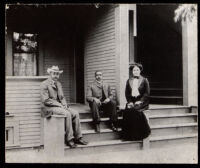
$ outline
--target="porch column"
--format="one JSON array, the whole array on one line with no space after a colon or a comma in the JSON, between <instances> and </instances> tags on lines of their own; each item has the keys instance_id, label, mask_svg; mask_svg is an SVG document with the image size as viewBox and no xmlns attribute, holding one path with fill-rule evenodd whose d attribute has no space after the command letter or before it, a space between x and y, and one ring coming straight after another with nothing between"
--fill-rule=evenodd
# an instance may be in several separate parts
<instances>
[{"instance_id":1,"label":"porch column","mask_svg":"<svg viewBox=\"0 0 200 168\"><path fill-rule=\"evenodd\" d=\"M129 70L128 72L129 64L129 34L128 27L129 29L128 22L128 18L129 20L128 13L128 4L120 4L115 10L115 16L116 20L115 24L116 32L115 31L116 37L116 76L117 96L117 100L120 106L124 106L126 102L125 95L125 88L126 80L128 79L129 75Z\"/></svg>"},{"instance_id":2,"label":"porch column","mask_svg":"<svg viewBox=\"0 0 200 168\"><path fill-rule=\"evenodd\" d=\"M197 75L198 77L197 68L197 18L194 18L192 22L188 21L190 20L182 21L182 31L183 59L183 105L192 106L197 106L198 102L197 101L198 91L197 86L198 88L198 84Z\"/></svg>"},{"instance_id":3,"label":"porch column","mask_svg":"<svg viewBox=\"0 0 200 168\"><path fill-rule=\"evenodd\" d=\"M8 30L6 34L6 38L5 47L6 51L5 49L5 55L6 61L5 59L6 63L6 76L12 76L13 74L13 63L12 48L12 31Z\"/></svg>"},{"instance_id":4,"label":"porch column","mask_svg":"<svg viewBox=\"0 0 200 168\"><path fill-rule=\"evenodd\" d=\"M120 4L115 10L115 25L116 51L116 76L117 100L120 106L124 107L126 103L125 94L125 88L126 82L129 77L129 10L133 10L134 12L134 21L133 26L134 30L133 31L135 36L136 34L136 4Z\"/></svg>"}]
</instances>

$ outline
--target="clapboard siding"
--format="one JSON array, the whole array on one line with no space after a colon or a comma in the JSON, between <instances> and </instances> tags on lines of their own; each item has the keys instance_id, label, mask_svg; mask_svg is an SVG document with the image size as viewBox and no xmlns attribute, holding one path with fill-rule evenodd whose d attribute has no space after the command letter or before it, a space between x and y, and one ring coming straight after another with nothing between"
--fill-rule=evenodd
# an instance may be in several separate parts
<instances>
[{"instance_id":1,"label":"clapboard siding","mask_svg":"<svg viewBox=\"0 0 200 168\"><path fill-rule=\"evenodd\" d=\"M103 73L103 80L110 84L114 94L116 93L115 91L116 87L115 72L116 63L115 50L115 10L116 9L111 6L105 6L102 8L98 9L95 20L92 24L90 28L90 30L86 36L85 41L84 51L85 73L85 92L87 88L87 87L94 79L94 72L97 70L101 70Z\"/></svg>"},{"instance_id":2,"label":"clapboard siding","mask_svg":"<svg viewBox=\"0 0 200 168\"><path fill-rule=\"evenodd\" d=\"M41 109L40 88L40 83L48 77L40 78L35 77L35 79L17 79L14 77L12 78L6 79L6 111L10 113L12 115L14 115L14 120L20 121L19 122L19 136L20 146L22 147L26 146L28 147L39 146L41 143Z\"/></svg>"},{"instance_id":3,"label":"clapboard siding","mask_svg":"<svg viewBox=\"0 0 200 168\"><path fill-rule=\"evenodd\" d=\"M59 44L57 40L48 39L45 44L45 46L44 53L45 51L44 58L44 68L43 70L45 75L49 75L47 73L47 68L51 67L51 66L55 65L59 66L59 69L63 70L63 72L60 76L60 81L63 87L63 89L64 95L68 103L69 102L74 102L74 74L74 59L73 46L70 39L65 36L61 37L57 35L53 35L53 38L58 39L59 39ZM66 31L65 34L67 33Z\"/></svg>"}]
</instances>

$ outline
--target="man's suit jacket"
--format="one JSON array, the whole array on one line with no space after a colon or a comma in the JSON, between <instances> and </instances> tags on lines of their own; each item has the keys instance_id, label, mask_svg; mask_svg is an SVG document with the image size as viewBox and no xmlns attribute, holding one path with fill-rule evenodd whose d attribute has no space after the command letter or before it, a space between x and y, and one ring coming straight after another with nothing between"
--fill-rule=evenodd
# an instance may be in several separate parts
<instances>
[{"instance_id":1,"label":"man's suit jacket","mask_svg":"<svg viewBox=\"0 0 200 168\"><path fill-rule=\"evenodd\" d=\"M40 86L40 91L41 99L42 105L41 103L42 109L41 113L42 117L48 117L52 115L52 111L51 109L52 107L56 107L67 106L67 105L63 92L61 83L59 81L55 82L57 83L57 87L49 77L48 79L42 82Z\"/></svg>"},{"instance_id":2,"label":"man's suit jacket","mask_svg":"<svg viewBox=\"0 0 200 168\"><path fill-rule=\"evenodd\" d=\"M98 88L97 83L98 82L94 81L88 86L87 93L87 94L86 98L88 102L92 102L94 98L98 97L97 96L97 86ZM104 82L103 83L103 92L106 98L110 98L111 100L113 99L113 95L110 85Z\"/></svg>"}]
</instances>

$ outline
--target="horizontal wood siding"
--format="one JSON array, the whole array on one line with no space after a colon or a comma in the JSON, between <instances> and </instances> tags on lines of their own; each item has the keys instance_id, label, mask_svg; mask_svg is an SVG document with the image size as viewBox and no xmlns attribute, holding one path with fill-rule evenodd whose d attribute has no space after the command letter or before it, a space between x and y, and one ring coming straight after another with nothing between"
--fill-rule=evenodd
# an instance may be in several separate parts
<instances>
[{"instance_id":1,"label":"horizontal wood siding","mask_svg":"<svg viewBox=\"0 0 200 168\"><path fill-rule=\"evenodd\" d=\"M46 78L40 79L7 79L6 82L6 112L8 112L12 115L14 115L14 120L20 121L19 122L19 138L20 146L23 147L30 147L37 146L41 145L41 111L40 90L40 83Z\"/></svg>"},{"instance_id":2,"label":"horizontal wood siding","mask_svg":"<svg viewBox=\"0 0 200 168\"><path fill-rule=\"evenodd\" d=\"M59 66L59 69L63 70L63 72L60 76L60 81L62 85L64 94L66 98L67 102L74 102L74 94L73 90L74 90L73 84L74 78L74 62L73 45L73 41L72 43L70 39L65 38L66 34L62 37L61 37L57 35L53 35L52 39L51 40L49 39L45 41L44 50L44 74L47 75L47 68L51 67L51 66L55 65Z\"/></svg>"},{"instance_id":3,"label":"horizontal wood siding","mask_svg":"<svg viewBox=\"0 0 200 168\"><path fill-rule=\"evenodd\" d=\"M94 72L97 70L101 70L103 73L103 80L110 84L114 94L115 96L116 89L115 70L116 66L115 45L115 8L112 6L104 6L104 7L97 9L96 17L94 23L93 21L90 30L86 36L85 43L85 76L85 92L87 88L87 87L94 79Z\"/></svg>"}]
</instances>

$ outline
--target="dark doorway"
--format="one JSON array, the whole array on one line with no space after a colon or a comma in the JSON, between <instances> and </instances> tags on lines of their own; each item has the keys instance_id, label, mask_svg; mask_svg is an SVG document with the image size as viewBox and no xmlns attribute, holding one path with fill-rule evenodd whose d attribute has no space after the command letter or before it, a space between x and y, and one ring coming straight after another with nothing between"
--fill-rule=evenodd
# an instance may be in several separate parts
<instances>
[{"instance_id":1,"label":"dark doorway","mask_svg":"<svg viewBox=\"0 0 200 168\"><path fill-rule=\"evenodd\" d=\"M177 5L137 5L137 39L136 37L137 49L136 62L140 62L143 64L144 68L143 74L149 79L151 88L151 103L160 104L182 104L182 39L181 24L175 23L173 19L174 15L174 11L177 7Z\"/></svg>"},{"instance_id":2,"label":"dark doorway","mask_svg":"<svg viewBox=\"0 0 200 168\"><path fill-rule=\"evenodd\" d=\"M74 38L76 39L75 44L75 56L76 64L75 62L76 66L75 64L76 70L76 101L77 103L81 103L84 104L84 96L85 98L84 93L84 50L83 37L81 36L77 37L79 38Z\"/></svg>"}]
</instances>

